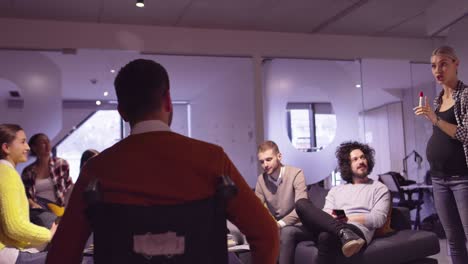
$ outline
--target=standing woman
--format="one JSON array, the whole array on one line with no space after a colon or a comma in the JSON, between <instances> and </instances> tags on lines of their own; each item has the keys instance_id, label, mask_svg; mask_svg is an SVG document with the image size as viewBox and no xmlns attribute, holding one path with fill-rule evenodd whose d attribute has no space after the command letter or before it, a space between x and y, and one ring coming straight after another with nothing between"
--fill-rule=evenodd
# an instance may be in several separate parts
<instances>
[{"instance_id":1,"label":"standing woman","mask_svg":"<svg viewBox=\"0 0 468 264\"><path fill-rule=\"evenodd\" d=\"M50 241L57 227L54 223L50 230L33 224L29 221L29 209L28 200L26 196L25 189L20 177L15 168L18 163L27 161L29 148L24 131L20 126L11 124L0 124L0 142L1 146L0 155L0 263L14 263L21 264L28 263L33 264L45 262L46 252L30 253L28 252L37 252L36 247L42 247Z\"/></svg>"},{"instance_id":2,"label":"standing woman","mask_svg":"<svg viewBox=\"0 0 468 264\"><path fill-rule=\"evenodd\" d=\"M431 57L432 72L437 83L441 85L443 89L435 99L433 111L426 97L424 106L415 107L415 114L425 116L433 125L433 133L428 142L426 152L430 167L430 173L432 178L435 206L448 239L452 262L456 264L468 263L468 256L465 242L468 237L468 119L468 86L459 80L457 75L458 71L459 61L453 49L447 46L443 46L434 50Z\"/></svg>"}]
</instances>

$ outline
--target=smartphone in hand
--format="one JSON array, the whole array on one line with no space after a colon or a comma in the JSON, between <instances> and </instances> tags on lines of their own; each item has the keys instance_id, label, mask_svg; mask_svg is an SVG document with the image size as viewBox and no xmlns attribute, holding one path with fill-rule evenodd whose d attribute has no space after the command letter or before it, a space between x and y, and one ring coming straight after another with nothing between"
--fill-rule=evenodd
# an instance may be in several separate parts
<instances>
[{"instance_id":1,"label":"smartphone in hand","mask_svg":"<svg viewBox=\"0 0 468 264\"><path fill-rule=\"evenodd\" d=\"M346 215L344 210L340 209L333 209L333 214L337 216L337 218L346 218Z\"/></svg>"}]
</instances>

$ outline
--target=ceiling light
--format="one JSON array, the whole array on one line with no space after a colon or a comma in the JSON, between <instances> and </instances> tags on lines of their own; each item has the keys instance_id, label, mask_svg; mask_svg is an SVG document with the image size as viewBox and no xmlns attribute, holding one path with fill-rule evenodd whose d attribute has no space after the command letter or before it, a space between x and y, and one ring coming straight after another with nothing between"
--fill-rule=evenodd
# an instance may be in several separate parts
<instances>
[{"instance_id":1,"label":"ceiling light","mask_svg":"<svg viewBox=\"0 0 468 264\"><path fill-rule=\"evenodd\" d=\"M357 88L361 88L361 84L356 84L355 87Z\"/></svg>"},{"instance_id":2,"label":"ceiling light","mask_svg":"<svg viewBox=\"0 0 468 264\"><path fill-rule=\"evenodd\" d=\"M103 95L106 96L110 95L109 94L108 91L104 91Z\"/></svg>"},{"instance_id":3,"label":"ceiling light","mask_svg":"<svg viewBox=\"0 0 468 264\"><path fill-rule=\"evenodd\" d=\"M101 101L99 100L97 100L96 103L96 105L99 105L97 106L101 105Z\"/></svg>"},{"instance_id":4,"label":"ceiling light","mask_svg":"<svg viewBox=\"0 0 468 264\"><path fill-rule=\"evenodd\" d=\"M138 7L143 8L144 6L144 0L137 0L136 5Z\"/></svg>"},{"instance_id":5,"label":"ceiling light","mask_svg":"<svg viewBox=\"0 0 468 264\"><path fill-rule=\"evenodd\" d=\"M113 69L110 70L111 73L115 73L115 70Z\"/></svg>"}]
</instances>

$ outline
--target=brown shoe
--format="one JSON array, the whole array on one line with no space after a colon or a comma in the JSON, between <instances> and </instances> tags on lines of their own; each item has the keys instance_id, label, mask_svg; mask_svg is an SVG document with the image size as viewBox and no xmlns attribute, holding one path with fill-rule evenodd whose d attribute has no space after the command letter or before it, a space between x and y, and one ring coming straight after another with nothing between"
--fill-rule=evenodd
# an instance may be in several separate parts
<instances>
[{"instance_id":1,"label":"brown shoe","mask_svg":"<svg viewBox=\"0 0 468 264\"><path fill-rule=\"evenodd\" d=\"M351 230L347 228L343 228L340 232L340 237L342 244L342 251L344 256L346 257L350 257L359 252L364 245L365 244L365 240L360 237L355 233Z\"/></svg>"}]
</instances>

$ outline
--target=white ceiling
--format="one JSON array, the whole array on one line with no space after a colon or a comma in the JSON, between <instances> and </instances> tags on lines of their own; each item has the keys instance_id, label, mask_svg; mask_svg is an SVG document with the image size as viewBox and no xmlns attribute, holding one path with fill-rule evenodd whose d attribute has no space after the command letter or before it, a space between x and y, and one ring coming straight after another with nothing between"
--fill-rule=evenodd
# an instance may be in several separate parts
<instances>
[{"instance_id":1,"label":"white ceiling","mask_svg":"<svg viewBox=\"0 0 468 264\"><path fill-rule=\"evenodd\" d=\"M407 37L428 37L426 26L426 11L437 0L145 0L145 8L137 8L134 0L0 0L0 17L73 21L102 23L149 25L225 29L252 30L283 32L315 33L378 36Z\"/></svg>"},{"instance_id":2,"label":"white ceiling","mask_svg":"<svg viewBox=\"0 0 468 264\"><path fill-rule=\"evenodd\" d=\"M429 38L426 21L435 2L444 0L145 0L146 8L137 8L134 0L0 0L0 17L107 23L207 28L311 33L401 37ZM192 87L196 92L196 88L214 76L210 73L230 64L225 62L226 58L200 57L160 56L142 55L138 52L106 50L93 50L79 49L76 54L64 54L60 52L40 52L60 68L63 95L63 99L114 99L113 79L116 75L109 70L119 68L134 58L145 57L161 61L175 77L173 85L184 87ZM17 90L12 83L0 80L0 97L8 97L8 91ZM103 97L103 91L109 91L110 97ZM36 63L40 68L40 62L27 61L28 65Z\"/></svg>"},{"instance_id":3,"label":"white ceiling","mask_svg":"<svg viewBox=\"0 0 468 264\"><path fill-rule=\"evenodd\" d=\"M16 59L14 61L16 68L21 69L27 65L29 69L38 69L55 65L58 72L41 78L47 80L57 79L60 83L63 99L72 100L116 100L114 85L114 80L120 68L132 60L140 58L154 60L164 65L170 75L171 87L175 88L171 93L173 100L191 100L200 96L205 96L206 87L218 86L228 80L230 75L246 74L242 72L240 74L238 69L244 69L252 65L251 58L198 56L154 55L143 54L133 51L86 49L79 49L73 54L66 54L54 51L16 51L0 50L0 57L13 53ZM0 97L11 98L8 91L18 91L24 97L23 89L10 81L0 77ZM23 74L24 78L36 75L40 71L28 70ZM104 96L104 91L108 91L108 96ZM34 54L41 56L32 56Z\"/></svg>"}]
</instances>

